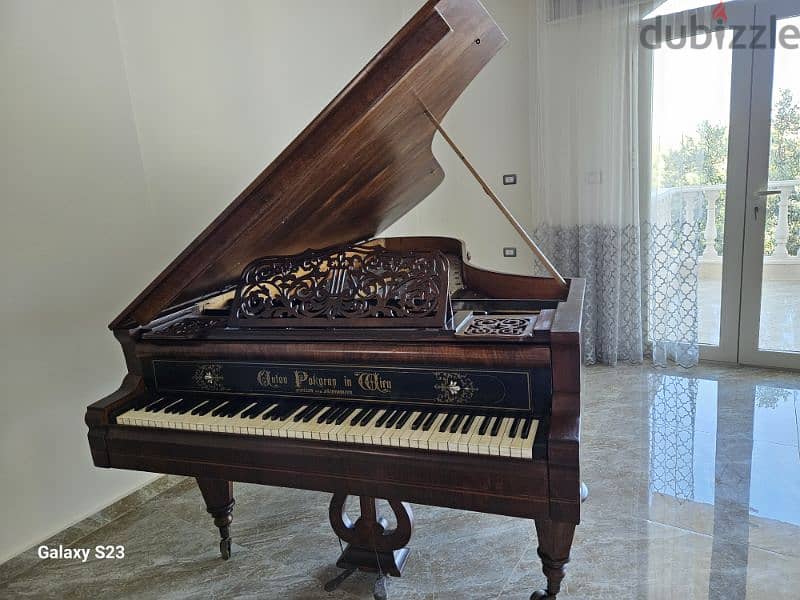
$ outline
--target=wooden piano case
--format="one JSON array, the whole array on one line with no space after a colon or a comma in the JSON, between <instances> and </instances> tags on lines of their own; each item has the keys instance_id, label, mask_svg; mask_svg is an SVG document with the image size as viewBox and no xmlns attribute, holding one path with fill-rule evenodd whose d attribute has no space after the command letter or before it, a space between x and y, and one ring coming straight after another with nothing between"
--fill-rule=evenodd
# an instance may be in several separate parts
<instances>
[{"instance_id":1,"label":"wooden piano case","mask_svg":"<svg viewBox=\"0 0 800 600\"><path fill-rule=\"evenodd\" d=\"M123 349L127 371L120 389L87 407L86 420L92 457L96 466L195 476L221 537L221 554L229 557L235 481L332 492L330 515L334 532L349 545L337 564L400 576L414 523L409 502L534 519L548 590L533 593L537 599L557 596L580 513L581 491L579 467L582 280L573 279L562 285L554 279L501 274L473 266L461 242L445 238L410 238L367 241L423 200L445 177L430 149L437 124L467 85L507 40L478 0L430 0L268 168L110 324ZM154 364L158 361L197 361L219 368L229 362L329 365L368 365L377 368L502 370L529 373L534 383L528 411L540 420L530 459L471 455L425 450L120 425L117 416L159 395ZM338 306L266 307L249 292L264 285L263 272L279 273L283 258L303 261L302 276L322 272L313 285L325 279L325 293L341 293L354 264L362 276L374 244L407 277L357 315L344 315ZM459 320L465 314L495 311L505 315L521 310L540 315L516 340L460 335ZM375 498L389 499L398 526L389 531L375 510ZM360 496L362 515L354 524L343 511L346 496ZM400 290L414 289L414 303L405 303ZM428 286L408 288L409 277ZM381 274L384 287L395 283Z\"/></svg>"}]
</instances>

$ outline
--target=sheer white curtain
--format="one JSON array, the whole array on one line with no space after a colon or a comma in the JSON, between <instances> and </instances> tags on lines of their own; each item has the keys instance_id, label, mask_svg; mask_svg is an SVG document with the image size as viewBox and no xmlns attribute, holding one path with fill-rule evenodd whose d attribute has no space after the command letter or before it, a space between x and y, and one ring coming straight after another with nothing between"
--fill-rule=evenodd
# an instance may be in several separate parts
<instances>
[{"instance_id":1,"label":"sheer white curtain","mask_svg":"<svg viewBox=\"0 0 800 600\"><path fill-rule=\"evenodd\" d=\"M650 226L640 213L639 120L640 53L639 48L640 2L629 0L537 0L532 3L531 44L531 120L534 235L564 274L588 279L584 325L584 357L587 363L641 362L650 351L655 363L663 365L670 359L687 366L697 362L696 256L688 230L684 241L682 222L659 229Z\"/></svg>"}]
</instances>

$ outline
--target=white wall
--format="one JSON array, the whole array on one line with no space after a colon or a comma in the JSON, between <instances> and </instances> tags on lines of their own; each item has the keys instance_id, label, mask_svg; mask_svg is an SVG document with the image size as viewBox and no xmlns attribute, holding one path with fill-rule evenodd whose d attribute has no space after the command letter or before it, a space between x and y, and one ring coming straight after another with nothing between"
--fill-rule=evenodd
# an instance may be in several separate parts
<instances>
[{"instance_id":1,"label":"white wall","mask_svg":"<svg viewBox=\"0 0 800 600\"><path fill-rule=\"evenodd\" d=\"M423 0L340 0L336 2L265 0L144 0L0 0L0 130L0 197L4 213L0 226L0 262L5 289L0 301L4 342L0 351L0 377L4 391L0 408L0 497L7 515L13 506L15 518L5 522L0 543L0 562L141 485L148 475L92 468L82 420L85 405L115 389L124 372L121 353L105 325L305 126L421 4ZM512 41L479 76L446 119L444 125L525 224L530 221L528 118L528 0L491 0L486 4ZM448 147L438 140L434 149L447 174L444 185L389 233L453 235L467 240L475 262L503 270L528 271L531 259ZM516 188L499 185L502 172L517 172L521 182ZM502 245L518 245L521 257L515 260L500 258Z\"/></svg>"},{"instance_id":2,"label":"white wall","mask_svg":"<svg viewBox=\"0 0 800 600\"><path fill-rule=\"evenodd\" d=\"M91 463L83 420L84 406L117 388L123 373L121 353L106 325L164 260L149 224L157 220L157 208L149 203L116 29L113 5L105 1L5 0L0 3L0 197L0 251L2 342L0 349L0 380L3 394L0 409L0 509L5 514L0 541L0 562L99 508L145 481L149 475L95 469Z\"/></svg>"},{"instance_id":3,"label":"white wall","mask_svg":"<svg viewBox=\"0 0 800 600\"><path fill-rule=\"evenodd\" d=\"M530 169L529 110L529 0L484 0L484 4L509 38L509 42L474 80L443 121L443 126L473 165L524 226L529 228L532 220ZM388 230L387 235L443 235L465 239L474 264L501 271L530 274L535 258L441 137L435 136L434 151L446 174L445 181L429 198ZM503 173L517 173L517 186L502 186ZM518 252L516 259L502 258L503 246L515 246Z\"/></svg>"}]
</instances>

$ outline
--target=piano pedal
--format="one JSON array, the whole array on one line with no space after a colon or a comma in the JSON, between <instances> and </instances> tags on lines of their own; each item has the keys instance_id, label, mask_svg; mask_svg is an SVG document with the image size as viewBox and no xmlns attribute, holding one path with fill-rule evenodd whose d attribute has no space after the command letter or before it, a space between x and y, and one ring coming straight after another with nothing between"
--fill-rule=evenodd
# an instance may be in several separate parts
<instances>
[{"instance_id":1,"label":"piano pedal","mask_svg":"<svg viewBox=\"0 0 800 600\"><path fill-rule=\"evenodd\" d=\"M333 579L324 584L324 590L327 592L332 592L336 590L345 580L357 570L356 568L348 568L343 571Z\"/></svg>"}]
</instances>

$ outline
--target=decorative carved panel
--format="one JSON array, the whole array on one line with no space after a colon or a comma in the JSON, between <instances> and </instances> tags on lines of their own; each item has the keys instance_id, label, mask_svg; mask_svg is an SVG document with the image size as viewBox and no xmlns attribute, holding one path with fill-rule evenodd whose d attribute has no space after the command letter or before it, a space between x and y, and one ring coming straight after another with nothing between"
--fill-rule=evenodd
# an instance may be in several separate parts
<instances>
[{"instance_id":1,"label":"decorative carved panel","mask_svg":"<svg viewBox=\"0 0 800 600\"><path fill-rule=\"evenodd\" d=\"M179 339L191 339L204 337L209 330L216 328L224 328L226 321L224 318L216 318L190 316L170 323L153 330L144 335L145 339L156 339L160 338Z\"/></svg>"},{"instance_id":2,"label":"decorative carved panel","mask_svg":"<svg viewBox=\"0 0 800 600\"><path fill-rule=\"evenodd\" d=\"M531 336L537 319L536 313L526 315L475 315L465 320L455 333L459 336L487 338L491 339L506 338L512 338L517 339Z\"/></svg>"},{"instance_id":3,"label":"decorative carved panel","mask_svg":"<svg viewBox=\"0 0 800 600\"><path fill-rule=\"evenodd\" d=\"M235 297L230 323L235 326L255 328L316 327L444 327L449 307L448 284L448 261L441 252L416 251L402 252L389 251L379 245L364 243L308 252L298 255L263 258L252 264L245 270Z\"/></svg>"}]
</instances>

